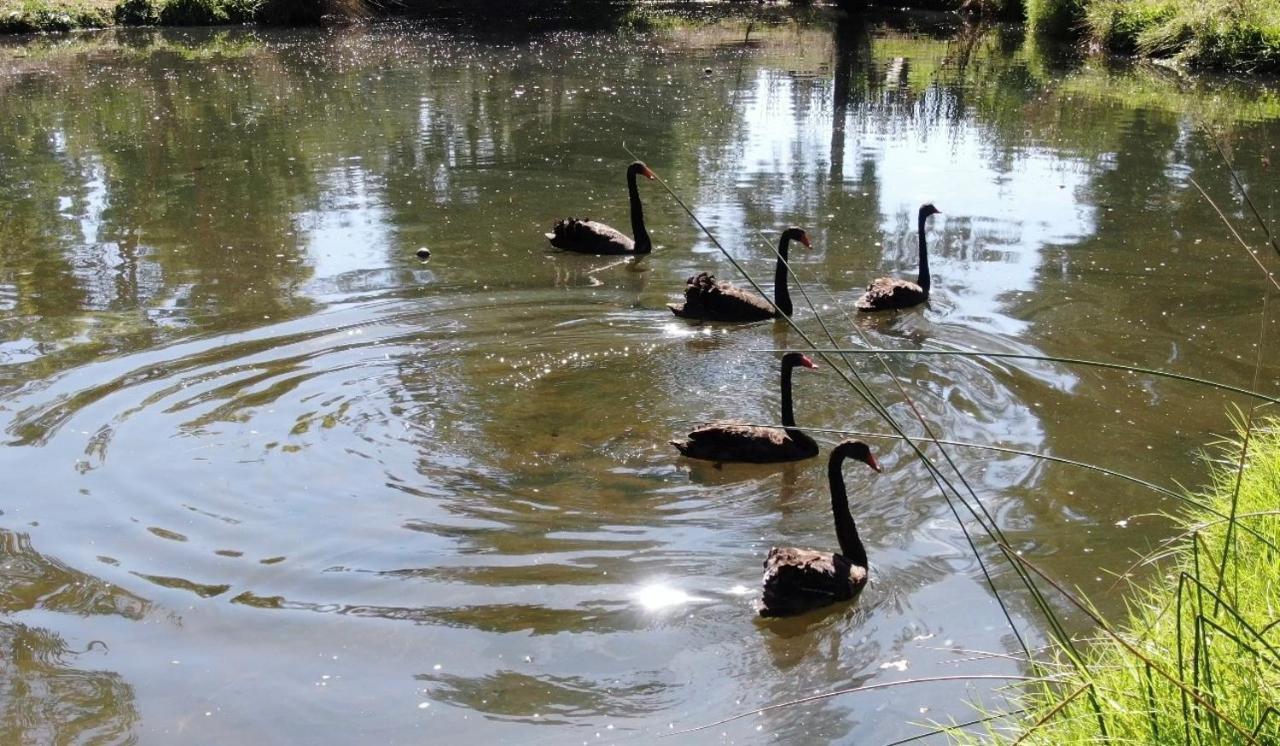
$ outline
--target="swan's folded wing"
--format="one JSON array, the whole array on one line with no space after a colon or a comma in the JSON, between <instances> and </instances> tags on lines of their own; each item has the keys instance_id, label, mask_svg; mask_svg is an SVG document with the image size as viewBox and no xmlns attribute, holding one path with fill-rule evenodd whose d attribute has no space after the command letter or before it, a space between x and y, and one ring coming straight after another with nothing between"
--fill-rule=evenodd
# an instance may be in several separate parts
<instances>
[{"instance_id":1,"label":"swan's folded wing","mask_svg":"<svg viewBox=\"0 0 1280 746\"><path fill-rule=\"evenodd\" d=\"M864 568L854 566L842 555L802 549L776 547L771 549L764 564L763 591L760 613L765 616L779 616L797 613L854 597L866 579L866 572Z\"/></svg>"},{"instance_id":2,"label":"swan's folded wing","mask_svg":"<svg viewBox=\"0 0 1280 746\"><path fill-rule=\"evenodd\" d=\"M708 273L702 273L687 280L685 291L685 311L687 315L695 315L710 319L723 319L734 320L756 318L768 318L774 315L775 310L771 303L753 292L746 291L726 281L718 280Z\"/></svg>"},{"instance_id":3,"label":"swan's folded wing","mask_svg":"<svg viewBox=\"0 0 1280 746\"><path fill-rule=\"evenodd\" d=\"M871 310L897 308L903 308L923 302L925 295L921 287L915 283L894 278L878 278L869 285L866 291L855 304L857 308L864 310Z\"/></svg>"},{"instance_id":4,"label":"swan's folded wing","mask_svg":"<svg viewBox=\"0 0 1280 746\"><path fill-rule=\"evenodd\" d=\"M738 443L761 442L780 445L788 441L787 432L783 428L753 426L742 422L724 421L701 426L690 433L689 440L699 443Z\"/></svg>"},{"instance_id":5,"label":"swan's folded wing","mask_svg":"<svg viewBox=\"0 0 1280 746\"><path fill-rule=\"evenodd\" d=\"M631 250L635 243L624 234L608 225L593 220L570 217L557 222L548 236L553 246L570 250L611 251Z\"/></svg>"}]
</instances>

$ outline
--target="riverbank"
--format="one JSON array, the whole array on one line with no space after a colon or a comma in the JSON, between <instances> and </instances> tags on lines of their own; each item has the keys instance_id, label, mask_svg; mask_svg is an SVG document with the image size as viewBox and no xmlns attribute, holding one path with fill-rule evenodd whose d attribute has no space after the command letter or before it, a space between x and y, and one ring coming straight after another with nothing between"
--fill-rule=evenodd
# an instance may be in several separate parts
<instances>
[{"instance_id":1,"label":"riverbank","mask_svg":"<svg viewBox=\"0 0 1280 746\"><path fill-rule=\"evenodd\" d=\"M952 0L916 0L906 5L936 9L941 6L1002 19L1024 19L1031 31L1044 36L1072 40L1094 51L1165 61L1184 66L1236 71L1280 71L1280 0ZM260 23L278 25L304 25L356 19L376 14L426 15L423 4L410 1L387 5L365 0L161 0L0 0L0 33L49 32L120 25L206 25ZM434 3L430 9L455 11L469 4ZM585 6L598 16L600 3ZM627 3L611 4L615 10ZM814 4L807 0L796 5Z\"/></svg>"},{"instance_id":2,"label":"riverbank","mask_svg":"<svg viewBox=\"0 0 1280 746\"><path fill-rule=\"evenodd\" d=\"M67 31L77 29L102 28L117 25L158 25L173 26L259 23L277 25L304 25L320 23L327 17L344 20L357 19L365 16L372 5L363 0L45 0L0 0L0 32L14 33Z\"/></svg>"},{"instance_id":3,"label":"riverbank","mask_svg":"<svg viewBox=\"0 0 1280 746\"><path fill-rule=\"evenodd\" d=\"M1028 26L1036 33L1058 38L1077 37L1094 50L1171 62L1188 66L1245 72L1280 70L1280 0L1026 0Z\"/></svg>"},{"instance_id":4,"label":"riverbank","mask_svg":"<svg viewBox=\"0 0 1280 746\"><path fill-rule=\"evenodd\" d=\"M1280 625L1276 625L1276 605L1280 595L1280 553L1274 544L1280 535L1280 421L1273 420L1251 433L1246 469L1238 472L1239 444L1223 448L1213 470L1211 487L1198 498L1203 504L1182 516L1184 530L1158 583L1135 591L1129 620L1112 635L1103 634L1084 655L1084 674L1077 668L1026 698L1027 713L1010 731L1000 726L989 733L996 741L1046 744L1085 743L1099 738L1120 743L1280 743Z\"/></svg>"}]
</instances>

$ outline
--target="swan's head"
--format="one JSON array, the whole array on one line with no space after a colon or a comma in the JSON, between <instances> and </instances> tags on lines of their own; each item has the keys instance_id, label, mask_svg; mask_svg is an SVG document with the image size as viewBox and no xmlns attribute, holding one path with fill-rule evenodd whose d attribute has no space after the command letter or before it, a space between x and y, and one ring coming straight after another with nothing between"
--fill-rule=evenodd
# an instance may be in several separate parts
<instances>
[{"instance_id":1,"label":"swan's head","mask_svg":"<svg viewBox=\"0 0 1280 746\"><path fill-rule=\"evenodd\" d=\"M868 447L864 442L856 440L847 440L840 443L832 452L831 456L832 460L848 458L857 460L866 464L876 472L880 472L881 468Z\"/></svg>"},{"instance_id":2,"label":"swan's head","mask_svg":"<svg viewBox=\"0 0 1280 746\"><path fill-rule=\"evenodd\" d=\"M941 211L935 207L932 203L924 203L919 210L919 217L921 221L935 214L941 214Z\"/></svg>"},{"instance_id":3,"label":"swan's head","mask_svg":"<svg viewBox=\"0 0 1280 746\"><path fill-rule=\"evenodd\" d=\"M657 179L656 175L641 161L635 161L628 167L629 175L643 175L650 180Z\"/></svg>"},{"instance_id":4,"label":"swan's head","mask_svg":"<svg viewBox=\"0 0 1280 746\"><path fill-rule=\"evenodd\" d=\"M790 352L783 356L782 362L784 368L790 368L800 366L812 369L818 368L817 364L810 358L802 353L798 352Z\"/></svg>"},{"instance_id":5,"label":"swan's head","mask_svg":"<svg viewBox=\"0 0 1280 746\"><path fill-rule=\"evenodd\" d=\"M783 232L782 237L785 241L798 241L806 247L811 248L811 243L806 231L797 227L791 227Z\"/></svg>"}]
</instances>

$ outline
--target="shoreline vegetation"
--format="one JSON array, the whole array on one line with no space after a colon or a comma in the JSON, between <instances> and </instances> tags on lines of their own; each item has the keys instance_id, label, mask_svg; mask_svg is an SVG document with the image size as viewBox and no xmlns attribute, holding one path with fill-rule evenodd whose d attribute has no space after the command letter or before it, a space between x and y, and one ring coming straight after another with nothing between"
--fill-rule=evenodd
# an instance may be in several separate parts
<instances>
[{"instance_id":1,"label":"shoreline vegetation","mask_svg":"<svg viewBox=\"0 0 1280 746\"><path fill-rule=\"evenodd\" d=\"M1241 426L1237 441L1222 444L1211 463L1209 487L1194 496L1197 504L1176 518L1181 531L1143 560L1161 565L1160 577L1128 588L1129 616L1125 623L1107 626L1082 652L1083 660L1073 666L1062 649L1059 674L1023 693L1016 705L1027 709L1015 720L989 724L982 742L1041 744L1086 743L1101 739L1113 743L1280 743L1280 626L1276 618L1280 587L1280 554L1274 543L1280 534L1280 419Z\"/></svg>"},{"instance_id":2,"label":"shoreline vegetation","mask_svg":"<svg viewBox=\"0 0 1280 746\"><path fill-rule=\"evenodd\" d=\"M848 11L906 6L924 9L958 11L974 16L1024 22L1028 31L1038 37L1070 41L1089 52L1131 56L1179 66L1238 72L1280 72L1280 0L908 0L904 3L884 3L873 0L830 0L831 4ZM117 26L172 26L250 24L297 26L347 23L381 17L423 18L441 14L453 16L492 7L493 3L452 0L0 0L0 33L56 32ZM516 0L500 3L505 14L512 17L561 13L574 18L587 11L594 21L622 21L638 7L643 12L681 7L679 2L655 3L642 0L551 0ZM823 0L791 0L791 5L811 6ZM755 6L743 0L725 0L725 6Z\"/></svg>"}]
</instances>

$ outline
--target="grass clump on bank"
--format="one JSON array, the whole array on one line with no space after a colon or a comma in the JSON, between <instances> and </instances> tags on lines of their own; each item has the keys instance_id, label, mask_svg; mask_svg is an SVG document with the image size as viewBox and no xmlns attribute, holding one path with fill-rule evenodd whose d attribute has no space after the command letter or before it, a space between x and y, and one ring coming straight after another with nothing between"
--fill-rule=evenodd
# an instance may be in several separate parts
<instances>
[{"instance_id":1,"label":"grass clump on bank","mask_svg":"<svg viewBox=\"0 0 1280 746\"><path fill-rule=\"evenodd\" d=\"M0 0L0 33L14 33L70 30L76 28L92 28L112 25L115 0Z\"/></svg>"},{"instance_id":2,"label":"grass clump on bank","mask_svg":"<svg viewBox=\"0 0 1280 746\"><path fill-rule=\"evenodd\" d=\"M1094 741L1153 744L1280 743L1280 548L1280 420L1272 420L1241 437L1248 450L1243 470L1238 469L1241 442L1222 449L1223 460L1213 465L1212 484L1200 498L1207 507L1233 518L1229 521L1204 509L1195 509L1181 517L1185 532L1173 551L1173 564L1154 587L1137 590L1127 623L1086 650L1084 671L1074 668L1051 684L1027 693L1018 704L1029 707L1010 731L1001 729L989 733L996 741L1042 744L1084 743Z\"/></svg>"},{"instance_id":3,"label":"grass clump on bank","mask_svg":"<svg viewBox=\"0 0 1280 746\"><path fill-rule=\"evenodd\" d=\"M1058 37L1084 37L1094 46L1108 51L1174 61L1192 66L1239 70L1280 70L1280 0L1026 0L1027 24L1037 33Z\"/></svg>"},{"instance_id":4,"label":"grass clump on bank","mask_svg":"<svg viewBox=\"0 0 1280 746\"><path fill-rule=\"evenodd\" d=\"M1025 4L1027 24L1034 33L1054 37L1064 37L1072 35L1078 28L1084 16L1084 3L1088 0L1026 0Z\"/></svg>"},{"instance_id":5,"label":"grass clump on bank","mask_svg":"<svg viewBox=\"0 0 1280 746\"><path fill-rule=\"evenodd\" d=\"M259 0L123 0L116 6L115 17L118 23L129 25L212 25L246 23L254 20Z\"/></svg>"},{"instance_id":6,"label":"grass clump on bank","mask_svg":"<svg viewBox=\"0 0 1280 746\"><path fill-rule=\"evenodd\" d=\"M164 25L168 26L241 24L254 22L283 25L314 25L329 19L349 20L367 17L369 10L366 0L0 0L0 33L64 31L80 28L99 28L114 25Z\"/></svg>"}]
</instances>

